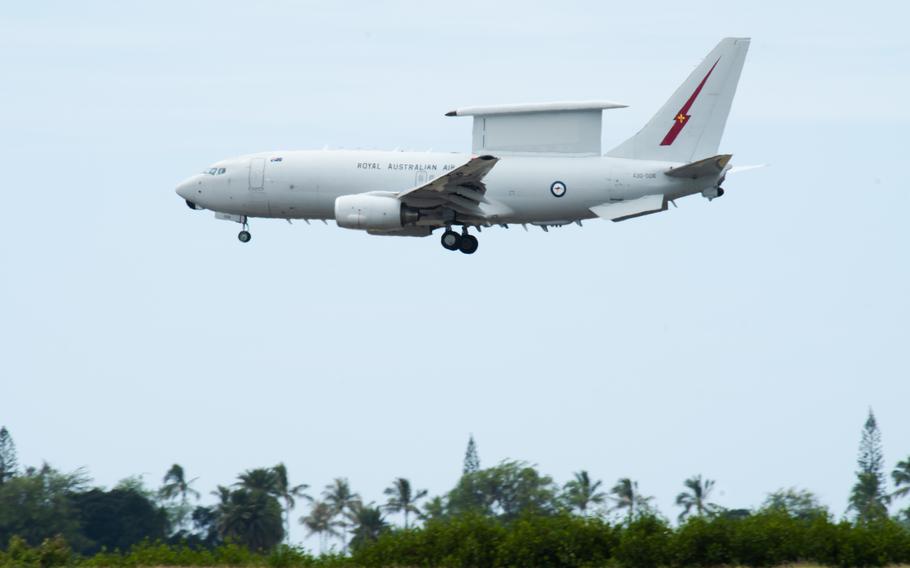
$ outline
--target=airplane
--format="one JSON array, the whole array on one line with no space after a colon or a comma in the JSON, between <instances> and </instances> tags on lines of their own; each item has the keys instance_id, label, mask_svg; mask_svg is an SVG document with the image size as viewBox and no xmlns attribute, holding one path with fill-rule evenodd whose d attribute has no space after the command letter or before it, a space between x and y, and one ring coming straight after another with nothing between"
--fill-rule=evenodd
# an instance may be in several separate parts
<instances>
[{"instance_id":1,"label":"airplane","mask_svg":"<svg viewBox=\"0 0 910 568\"><path fill-rule=\"evenodd\" d=\"M472 153L458 153L344 150L276 151L251 154L220 161L180 183L176 191L192 210L213 210L217 218L240 223L239 241L250 242L249 218L334 220L337 226L376 235L425 237L442 228L441 243L445 249L472 255L478 248L478 238L468 230L516 224L538 226L544 230L596 218L618 222L667 210L678 198L700 194L710 201L725 194L721 185L732 168L730 155L717 152L750 42L750 38L723 38L639 132L602 155L601 134L603 111L627 106L613 101L582 101L467 107L447 112L446 116L473 116Z\"/></svg>"}]
</instances>

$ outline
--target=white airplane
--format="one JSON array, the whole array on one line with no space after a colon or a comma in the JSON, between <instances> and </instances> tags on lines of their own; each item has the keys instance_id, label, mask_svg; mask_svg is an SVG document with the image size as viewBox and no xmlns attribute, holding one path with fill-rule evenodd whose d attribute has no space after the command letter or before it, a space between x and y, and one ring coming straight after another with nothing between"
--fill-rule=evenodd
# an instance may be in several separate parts
<instances>
[{"instance_id":1,"label":"white airplane","mask_svg":"<svg viewBox=\"0 0 910 568\"><path fill-rule=\"evenodd\" d=\"M473 116L472 154L452 153L340 150L264 152L223 160L182 182L176 190L192 210L212 209L216 217L242 223L238 239L246 244L252 238L247 225L250 217L315 220L334 219L338 226L378 235L425 237L442 228L442 247L472 255L479 244L468 228L532 224L546 229L597 217L615 222L666 210L670 201L699 193L710 200L723 195L722 182L731 170L730 155L717 152L749 45L749 38L725 38L717 45L641 131L605 154L601 153L602 110L626 107L611 101L564 102L460 108L445 116Z\"/></svg>"}]
</instances>

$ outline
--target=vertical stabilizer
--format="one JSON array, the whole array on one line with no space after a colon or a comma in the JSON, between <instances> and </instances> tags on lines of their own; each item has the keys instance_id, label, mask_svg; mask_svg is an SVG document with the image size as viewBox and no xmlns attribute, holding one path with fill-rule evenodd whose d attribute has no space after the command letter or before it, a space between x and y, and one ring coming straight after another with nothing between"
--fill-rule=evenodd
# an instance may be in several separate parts
<instances>
[{"instance_id":1,"label":"vertical stabilizer","mask_svg":"<svg viewBox=\"0 0 910 568\"><path fill-rule=\"evenodd\" d=\"M641 131L607 153L608 156L625 158L685 162L690 162L717 154L720 142L750 42L750 38L725 38L716 46Z\"/></svg>"}]
</instances>

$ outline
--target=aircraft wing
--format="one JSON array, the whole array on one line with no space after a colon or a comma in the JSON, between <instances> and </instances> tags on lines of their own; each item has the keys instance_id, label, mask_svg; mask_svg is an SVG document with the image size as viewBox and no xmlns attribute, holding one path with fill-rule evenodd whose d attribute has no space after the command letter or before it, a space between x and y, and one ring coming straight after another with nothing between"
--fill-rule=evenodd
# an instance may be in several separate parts
<instances>
[{"instance_id":1,"label":"aircraft wing","mask_svg":"<svg viewBox=\"0 0 910 568\"><path fill-rule=\"evenodd\" d=\"M491 155L482 155L473 157L466 163L422 185L405 191L398 194L398 199L411 207L424 208L442 206L448 207L459 213L472 215L479 213L478 206L483 200L486 188L482 180L496 164L499 159Z\"/></svg>"}]
</instances>

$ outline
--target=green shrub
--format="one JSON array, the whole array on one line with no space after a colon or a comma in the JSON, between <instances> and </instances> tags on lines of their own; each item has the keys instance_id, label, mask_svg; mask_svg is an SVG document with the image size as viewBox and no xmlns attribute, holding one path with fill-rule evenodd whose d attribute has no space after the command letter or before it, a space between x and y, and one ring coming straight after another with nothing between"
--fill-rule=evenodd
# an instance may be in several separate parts
<instances>
[{"instance_id":1,"label":"green shrub","mask_svg":"<svg viewBox=\"0 0 910 568\"><path fill-rule=\"evenodd\" d=\"M37 551L29 547L26 541L20 537L15 535L10 538L5 554L3 556L3 564L4 568L8 567L31 566L37 566L38 562L38 556Z\"/></svg>"},{"instance_id":2,"label":"green shrub","mask_svg":"<svg viewBox=\"0 0 910 568\"><path fill-rule=\"evenodd\" d=\"M496 560L498 566L572 567L577 566L601 566L609 561L619 540L616 530L599 519L587 519L565 515L557 517L525 517L509 526L499 547Z\"/></svg>"},{"instance_id":3,"label":"green shrub","mask_svg":"<svg viewBox=\"0 0 910 568\"><path fill-rule=\"evenodd\" d=\"M615 553L614 558L622 566L628 568L654 568L658 566L663 566L669 563L669 546L671 534L670 529L665 520L652 516L647 516L634 520L621 530L619 542Z\"/></svg>"},{"instance_id":4,"label":"green shrub","mask_svg":"<svg viewBox=\"0 0 910 568\"><path fill-rule=\"evenodd\" d=\"M644 517L625 525L610 525L602 520L565 515L523 516L509 523L475 513L427 523L424 527L392 531L355 551L351 557L335 554L315 556L300 548L280 546L268 553L254 552L233 542L210 550L185 544L139 543L127 551L103 551L86 559L74 555L63 537L46 538L39 546L30 546L23 538L12 536L5 551L0 551L0 568L50 568L61 566L124 568L159 566L318 568L384 567L389 566L498 568L512 566L557 567L584 567L619 566L625 568L640 568L736 565L762 568L797 562L807 562L840 567L875 567L910 563L910 530L896 521L884 519L872 524L854 525L844 521L836 523L824 515L799 518L782 511L765 511L746 517L691 518L673 531L661 518Z\"/></svg>"},{"instance_id":5,"label":"green shrub","mask_svg":"<svg viewBox=\"0 0 910 568\"><path fill-rule=\"evenodd\" d=\"M295 547L284 545L280 545L265 558L266 565L272 568L287 568L308 567L321 565L318 559L313 556L300 547Z\"/></svg>"},{"instance_id":6,"label":"green shrub","mask_svg":"<svg viewBox=\"0 0 910 568\"><path fill-rule=\"evenodd\" d=\"M859 525L843 532L844 543L841 549L842 553L838 561L839 566L882 566L901 563L910 561L910 534L899 524L889 519L882 519L871 525Z\"/></svg>"},{"instance_id":7,"label":"green shrub","mask_svg":"<svg viewBox=\"0 0 910 568\"><path fill-rule=\"evenodd\" d=\"M353 558L353 564L371 567L386 566L409 566L472 567L479 568L495 566L496 554L505 534L504 526L494 519L478 514L467 514L451 519L430 521L423 528L392 531L381 536L374 542L355 551Z\"/></svg>"},{"instance_id":8,"label":"green shrub","mask_svg":"<svg viewBox=\"0 0 910 568\"><path fill-rule=\"evenodd\" d=\"M715 566L732 564L734 557L732 547L734 525L739 522L721 518L710 520L700 517L691 517L678 528L670 538L668 545L670 560L674 565L683 567L696 566Z\"/></svg>"},{"instance_id":9,"label":"green shrub","mask_svg":"<svg viewBox=\"0 0 910 568\"><path fill-rule=\"evenodd\" d=\"M58 535L52 538L43 540L37 551L38 555L38 565L44 568L48 568L62 566L66 566L72 563L74 559L72 551L63 536Z\"/></svg>"},{"instance_id":10,"label":"green shrub","mask_svg":"<svg viewBox=\"0 0 910 568\"><path fill-rule=\"evenodd\" d=\"M794 518L782 511L764 511L735 523L731 545L732 559L737 563L749 566L762 567L795 562L805 558L805 539L808 526L807 521Z\"/></svg>"}]
</instances>

